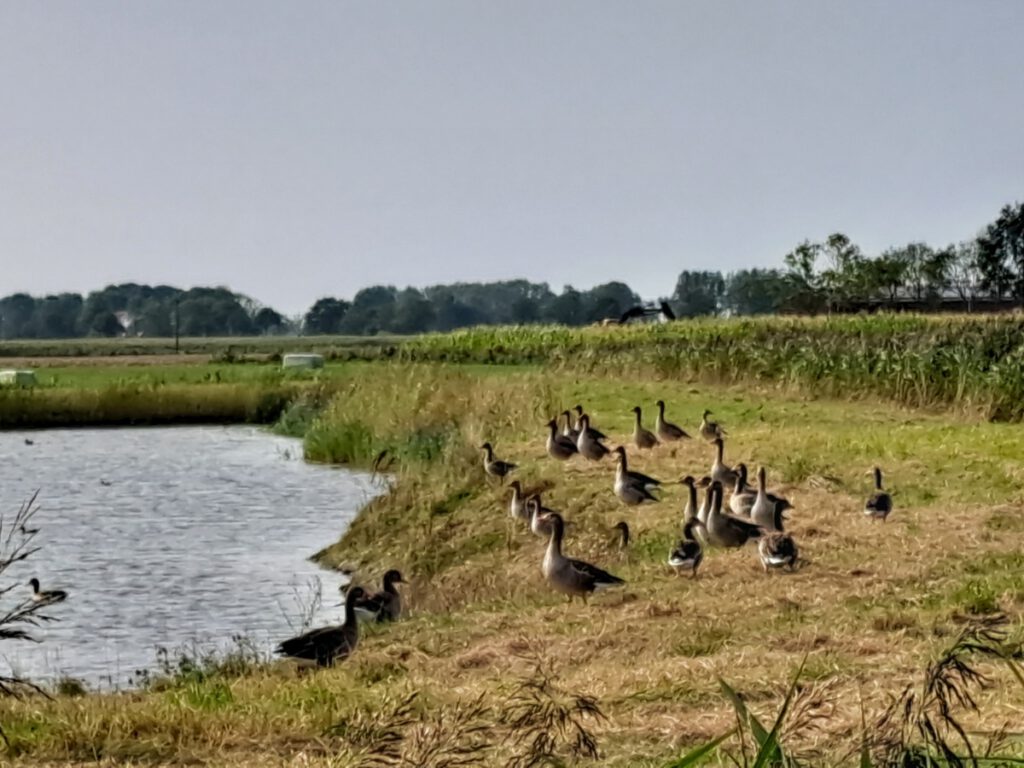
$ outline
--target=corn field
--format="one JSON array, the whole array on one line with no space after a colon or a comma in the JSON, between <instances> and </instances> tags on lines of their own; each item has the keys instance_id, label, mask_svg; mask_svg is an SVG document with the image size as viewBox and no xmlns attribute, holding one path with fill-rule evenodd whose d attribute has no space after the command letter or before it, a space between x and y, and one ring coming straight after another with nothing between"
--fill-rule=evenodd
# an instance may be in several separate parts
<instances>
[{"instance_id":1,"label":"corn field","mask_svg":"<svg viewBox=\"0 0 1024 768\"><path fill-rule=\"evenodd\" d=\"M707 382L774 384L823 396L883 398L913 407L962 409L980 413L992 420L1019 421L1024 415L1024 319L1017 316L943 317L912 315L878 315L825 318L782 318L679 321L667 324L603 328L523 327L486 327L452 333L424 335L399 346L399 356L408 361L497 364L535 363L598 372L624 371Z\"/></svg>"}]
</instances>

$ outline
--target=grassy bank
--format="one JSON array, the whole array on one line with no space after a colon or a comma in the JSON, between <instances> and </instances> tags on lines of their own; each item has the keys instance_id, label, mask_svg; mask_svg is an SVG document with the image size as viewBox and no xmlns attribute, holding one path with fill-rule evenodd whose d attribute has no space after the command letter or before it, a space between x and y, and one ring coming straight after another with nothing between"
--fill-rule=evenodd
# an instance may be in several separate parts
<instances>
[{"instance_id":1,"label":"grassy bank","mask_svg":"<svg viewBox=\"0 0 1024 768\"><path fill-rule=\"evenodd\" d=\"M196 363L184 364L55 366L37 369L38 386L28 389L0 388L0 428L26 428L191 423L274 423L294 405L318 405L328 400L338 382L343 381L353 370L350 364L333 363L318 371L285 371L277 364L229 364Z\"/></svg>"},{"instance_id":2,"label":"grassy bank","mask_svg":"<svg viewBox=\"0 0 1024 768\"><path fill-rule=\"evenodd\" d=\"M926 413L866 401L808 400L771 385L713 386L675 376L658 381L634 371L610 375L502 367L370 365L337 379L333 399L305 434L311 459L367 464L383 451L396 480L394 492L368 505L343 539L319 554L325 564L355 567L361 580L374 581L390 566L407 572L410 617L395 626L371 629L355 657L336 669L298 677L288 664L210 668L137 693L0 702L0 721L11 740L11 758L30 763L90 760L251 765L372 765L372 755L400 753L393 764L443 765L432 745L464 748L490 766L525 757L530 734L552 733L555 753L569 765L664 766L681 752L733 729L736 717L717 680L724 677L769 724L797 668L803 665L800 713L782 738L809 765L857 764L860 740L905 686L921 687L923 670L973 617L999 611L1008 615L1011 639L1020 639L1024 607L1023 436L1018 427L955 414ZM662 565L677 531L682 499L677 485L655 506L628 511L613 497L611 464L555 463L543 454L543 422L552 414L582 401L614 443L628 433L635 403L650 409L657 398L668 400L670 417L692 428L704 407L711 407L730 432L727 460L767 465L771 482L795 502L792 530L808 563L794 574L763 575L751 552L710 552L697 582L676 578ZM571 521L567 550L627 578L626 588L571 607L546 587L538 573L543 544L507 520L505 491L484 481L476 448L485 438L521 466L518 475ZM980 709L961 718L977 745L1003 729L1011 732L998 752L1022 755L1019 727L1024 691L1007 669L990 659L979 662L992 684L974 694ZM636 468L664 479L705 472L712 459L707 444L693 441L636 458ZM592 700L604 717L575 716L600 749L597 761L571 758L572 728L561 734L541 711L570 717L579 699ZM871 483L864 473L877 462L886 469L898 508L888 524L871 524L859 511ZM611 545L613 523L628 519L637 536L628 558ZM742 747L733 736L721 745L738 759ZM525 713L518 731L502 713ZM721 751L710 764L732 764Z\"/></svg>"}]
</instances>

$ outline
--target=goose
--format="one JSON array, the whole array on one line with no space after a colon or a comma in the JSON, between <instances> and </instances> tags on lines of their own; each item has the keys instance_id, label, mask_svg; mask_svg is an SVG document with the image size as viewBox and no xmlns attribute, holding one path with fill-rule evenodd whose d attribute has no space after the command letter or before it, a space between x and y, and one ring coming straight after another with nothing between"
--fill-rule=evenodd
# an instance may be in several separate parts
<instances>
[{"instance_id":1,"label":"goose","mask_svg":"<svg viewBox=\"0 0 1024 768\"><path fill-rule=\"evenodd\" d=\"M30 446L34 445L34 440L31 439L26 437L25 439L24 437L24 443L26 446Z\"/></svg>"},{"instance_id":2,"label":"goose","mask_svg":"<svg viewBox=\"0 0 1024 768\"><path fill-rule=\"evenodd\" d=\"M580 417L580 428L577 443L578 452L587 459L593 461L598 461L602 459L609 453L609 449L605 445L600 442L600 438L595 436L589 426L589 417L585 414Z\"/></svg>"},{"instance_id":3,"label":"goose","mask_svg":"<svg viewBox=\"0 0 1024 768\"><path fill-rule=\"evenodd\" d=\"M711 488L712 482L707 476L703 476L697 485L705 489L705 494L700 506L696 512L696 516L699 521L706 526L714 498L714 495Z\"/></svg>"},{"instance_id":4,"label":"goose","mask_svg":"<svg viewBox=\"0 0 1024 768\"><path fill-rule=\"evenodd\" d=\"M612 529L619 532L618 541L618 548L620 551L624 551L628 548L630 541L630 530L628 524L624 521L619 521Z\"/></svg>"},{"instance_id":5,"label":"goose","mask_svg":"<svg viewBox=\"0 0 1024 768\"><path fill-rule=\"evenodd\" d=\"M712 442L717 438L723 438L727 435L725 431L717 422L709 421L707 417L713 413L709 410L705 410L702 415L702 419L699 428L699 434L707 441Z\"/></svg>"},{"instance_id":6,"label":"goose","mask_svg":"<svg viewBox=\"0 0 1024 768\"><path fill-rule=\"evenodd\" d=\"M661 485L661 481L655 479L642 473L629 470L626 449L622 446L617 446L614 450L621 465L625 478L630 482L648 489L654 488Z\"/></svg>"},{"instance_id":7,"label":"goose","mask_svg":"<svg viewBox=\"0 0 1024 768\"><path fill-rule=\"evenodd\" d=\"M526 501L526 506L529 522L529 526L532 533L539 536L550 536L550 526L546 520L546 516L554 511L542 505L540 494L533 494Z\"/></svg>"},{"instance_id":8,"label":"goose","mask_svg":"<svg viewBox=\"0 0 1024 768\"><path fill-rule=\"evenodd\" d=\"M494 458L493 447L489 442L485 442L480 448L484 453L484 468L487 475L493 477L498 478L501 482L510 473L517 468L516 464Z\"/></svg>"},{"instance_id":9,"label":"goose","mask_svg":"<svg viewBox=\"0 0 1024 768\"><path fill-rule=\"evenodd\" d=\"M657 502L658 498L651 494L649 488L656 487L657 481L639 473L628 472L625 450L620 446L616 451L617 457L615 478L613 487L616 494L622 502L628 506L636 506L647 501Z\"/></svg>"},{"instance_id":10,"label":"goose","mask_svg":"<svg viewBox=\"0 0 1024 768\"><path fill-rule=\"evenodd\" d=\"M568 460L577 453L577 449L576 445L570 438L558 433L558 423L554 420L548 421L549 433L546 443L546 448L549 456L555 459L562 461Z\"/></svg>"},{"instance_id":11,"label":"goose","mask_svg":"<svg viewBox=\"0 0 1024 768\"><path fill-rule=\"evenodd\" d=\"M510 484L512 492L509 507L509 514L511 518L520 520L529 521L529 513L527 509L526 502L522 489L521 483L517 479Z\"/></svg>"},{"instance_id":12,"label":"goose","mask_svg":"<svg viewBox=\"0 0 1024 768\"><path fill-rule=\"evenodd\" d=\"M367 595L363 587L355 586L346 591L345 604L345 619L342 625L317 628L282 642L275 648L275 653L301 661L311 661L322 667L331 667L336 660L344 660L355 650L359 639L358 623L355 612L355 606Z\"/></svg>"},{"instance_id":13,"label":"goose","mask_svg":"<svg viewBox=\"0 0 1024 768\"><path fill-rule=\"evenodd\" d=\"M386 572L383 577L383 589L379 592L366 595L355 603L354 609L359 618L368 621L387 622L399 619L402 611L401 595L395 587L396 583L406 583L398 570L392 569Z\"/></svg>"},{"instance_id":14,"label":"goose","mask_svg":"<svg viewBox=\"0 0 1024 768\"><path fill-rule=\"evenodd\" d=\"M574 444L578 441L579 432L573 425L572 419L570 411L567 410L562 412L562 415L565 419L565 425L562 432L563 436L568 437Z\"/></svg>"},{"instance_id":15,"label":"goose","mask_svg":"<svg viewBox=\"0 0 1024 768\"><path fill-rule=\"evenodd\" d=\"M40 582L36 577L29 580L28 585L32 587L33 593L31 600L36 603L44 603L49 604L63 601L68 597L68 593L63 590L54 590L40 591Z\"/></svg>"},{"instance_id":16,"label":"goose","mask_svg":"<svg viewBox=\"0 0 1024 768\"><path fill-rule=\"evenodd\" d=\"M676 425L666 421L664 417L665 405L664 400L658 400L656 404L658 411L655 423L655 430L659 439L666 442L672 442L691 437L685 431Z\"/></svg>"},{"instance_id":17,"label":"goose","mask_svg":"<svg viewBox=\"0 0 1024 768\"><path fill-rule=\"evenodd\" d=\"M549 542L542 561L542 572L545 578L554 589L566 595L570 603L575 596L580 596L586 604L588 595L595 591L624 584L624 580L586 562L565 557L562 552L562 545L564 534L564 520L558 513L548 513L545 517L551 529Z\"/></svg>"},{"instance_id":18,"label":"goose","mask_svg":"<svg viewBox=\"0 0 1024 768\"><path fill-rule=\"evenodd\" d=\"M641 407L637 406L632 409L635 415L635 423L632 437L635 444L639 449L652 449L660 443L657 437L653 432L644 428L641 423L642 415Z\"/></svg>"},{"instance_id":19,"label":"goose","mask_svg":"<svg viewBox=\"0 0 1024 768\"><path fill-rule=\"evenodd\" d=\"M738 475L729 502L730 509L733 514L748 517L757 497L757 491L747 484L748 474L746 464L740 463L734 468Z\"/></svg>"},{"instance_id":20,"label":"goose","mask_svg":"<svg viewBox=\"0 0 1024 768\"><path fill-rule=\"evenodd\" d=\"M782 528L777 526L776 522L784 511L792 508L792 504L785 498L767 492L766 485L766 474L763 466L758 468L758 487L754 502L750 510L750 516L752 521L769 531L777 529L781 532Z\"/></svg>"},{"instance_id":21,"label":"goose","mask_svg":"<svg viewBox=\"0 0 1024 768\"><path fill-rule=\"evenodd\" d=\"M574 427L577 432L585 430L589 431L592 437L599 440L606 440L607 436L595 428L590 425L589 416L584 411L581 405L576 405L574 409L577 415L576 421ZM581 426L586 416L586 427Z\"/></svg>"},{"instance_id":22,"label":"goose","mask_svg":"<svg viewBox=\"0 0 1024 768\"><path fill-rule=\"evenodd\" d=\"M713 494L713 502L708 516L707 529L709 540L715 546L727 548L738 548L744 546L749 539L760 537L763 532L762 528L748 521L722 513L722 501L723 495L721 482L713 481L709 492Z\"/></svg>"},{"instance_id":23,"label":"goose","mask_svg":"<svg viewBox=\"0 0 1024 768\"><path fill-rule=\"evenodd\" d=\"M689 518L684 525L682 538L675 546L669 554L668 565L674 569L680 575L689 569L691 578L697 577L697 570L703 559L703 550L699 541L694 537L693 529L702 524L695 518Z\"/></svg>"},{"instance_id":24,"label":"goose","mask_svg":"<svg viewBox=\"0 0 1024 768\"><path fill-rule=\"evenodd\" d=\"M680 483L686 487L688 491L687 503L684 509L684 513L683 518L685 522L691 519L699 519L699 510L697 502L697 492L695 479L692 476L688 475L681 479Z\"/></svg>"},{"instance_id":25,"label":"goose","mask_svg":"<svg viewBox=\"0 0 1024 768\"><path fill-rule=\"evenodd\" d=\"M783 521L782 510L781 506L775 506L773 525L775 532L765 534L758 543L758 553L765 572L779 567L788 566L790 570L794 570L798 557L797 545L791 535L783 532Z\"/></svg>"},{"instance_id":26,"label":"goose","mask_svg":"<svg viewBox=\"0 0 1024 768\"><path fill-rule=\"evenodd\" d=\"M724 486L734 486L738 478L738 473L723 462L724 448L724 441L720 438L716 438L714 442L716 449L716 458L711 468L710 475L712 480L720 482Z\"/></svg>"},{"instance_id":27,"label":"goose","mask_svg":"<svg viewBox=\"0 0 1024 768\"><path fill-rule=\"evenodd\" d=\"M891 495L887 492L883 490L882 470L876 466L873 470L875 488L875 492L870 496L865 503L864 514L874 519L879 519L884 522L892 510L893 505Z\"/></svg>"}]
</instances>

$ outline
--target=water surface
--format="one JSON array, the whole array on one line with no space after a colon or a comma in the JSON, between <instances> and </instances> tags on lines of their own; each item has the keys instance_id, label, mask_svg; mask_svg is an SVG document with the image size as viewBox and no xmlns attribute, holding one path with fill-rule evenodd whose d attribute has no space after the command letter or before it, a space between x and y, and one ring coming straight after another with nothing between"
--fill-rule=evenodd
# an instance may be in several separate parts
<instances>
[{"instance_id":1,"label":"water surface","mask_svg":"<svg viewBox=\"0 0 1024 768\"><path fill-rule=\"evenodd\" d=\"M71 597L47 611L60 620L33 631L42 643L0 642L0 670L12 669L40 681L70 675L98 687L125 686L137 669L154 668L157 647L225 645L234 634L249 637L264 651L297 628L301 612L297 597L308 600L311 582L321 581L324 605L314 617L314 626L340 621L338 587L345 577L317 567L308 556L337 539L360 507L379 490L367 474L304 463L300 442L250 427L176 427L168 428L92 429L0 432L0 510L9 522L21 501L38 488L40 509L33 521L42 550L0 575L0 587L17 582L17 588L0 599L0 611L29 594L28 579L36 575L46 588L66 589Z\"/></svg>"}]
</instances>

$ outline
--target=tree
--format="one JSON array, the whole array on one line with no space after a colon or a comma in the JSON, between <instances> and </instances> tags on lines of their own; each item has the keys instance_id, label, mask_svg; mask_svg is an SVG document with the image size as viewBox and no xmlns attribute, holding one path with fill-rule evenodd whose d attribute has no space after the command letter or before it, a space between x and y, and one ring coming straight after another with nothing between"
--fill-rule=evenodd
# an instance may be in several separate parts
<instances>
[{"instance_id":1,"label":"tree","mask_svg":"<svg viewBox=\"0 0 1024 768\"><path fill-rule=\"evenodd\" d=\"M907 280L907 262L899 251L895 249L889 249L867 263L865 267L866 280L870 295L881 295L887 299L890 304L894 307Z\"/></svg>"},{"instance_id":2,"label":"tree","mask_svg":"<svg viewBox=\"0 0 1024 768\"><path fill-rule=\"evenodd\" d=\"M407 288L398 294L390 324L390 328L393 332L406 334L424 332L430 329L436 317L432 303L418 290L413 288Z\"/></svg>"},{"instance_id":3,"label":"tree","mask_svg":"<svg viewBox=\"0 0 1024 768\"><path fill-rule=\"evenodd\" d=\"M780 270L770 269L748 269L729 274L725 280L724 305L732 314L745 315L772 314L778 311L787 297L789 286L786 276Z\"/></svg>"},{"instance_id":4,"label":"tree","mask_svg":"<svg viewBox=\"0 0 1024 768\"><path fill-rule=\"evenodd\" d=\"M827 260L829 267L821 273L821 284L827 297L829 310L846 308L854 299L865 296L866 281L863 266L864 260L859 248L844 233L832 233L820 247L819 251Z\"/></svg>"},{"instance_id":5,"label":"tree","mask_svg":"<svg viewBox=\"0 0 1024 768\"><path fill-rule=\"evenodd\" d=\"M394 310L397 291L393 286L383 286L377 285L360 290L354 297L350 308L341 321L341 332L359 335L372 335L389 328Z\"/></svg>"},{"instance_id":6,"label":"tree","mask_svg":"<svg viewBox=\"0 0 1024 768\"><path fill-rule=\"evenodd\" d=\"M37 301L31 296L23 293L18 293L0 299L0 337L6 339L35 337L34 316Z\"/></svg>"},{"instance_id":7,"label":"tree","mask_svg":"<svg viewBox=\"0 0 1024 768\"><path fill-rule=\"evenodd\" d=\"M682 271L678 277L672 300L677 317L693 317L718 313L725 288L724 280L720 272L699 271Z\"/></svg>"},{"instance_id":8,"label":"tree","mask_svg":"<svg viewBox=\"0 0 1024 768\"><path fill-rule=\"evenodd\" d=\"M805 240L783 258L786 266L787 293L782 306L792 311L814 314L824 309L827 303L820 275L816 272L816 263L822 249L822 245Z\"/></svg>"},{"instance_id":9,"label":"tree","mask_svg":"<svg viewBox=\"0 0 1024 768\"><path fill-rule=\"evenodd\" d=\"M565 285L561 294L549 300L543 311L543 316L548 321L570 326L584 324L584 304L581 294L570 285Z\"/></svg>"},{"instance_id":10,"label":"tree","mask_svg":"<svg viewBox=\"0 0 1024 768\"><path fill-rule=\"evenodd\" d=\"M306 334L336 334L340 332L341 323L350 306L348 302L331 297L323 297L316 301L303 317L302 325Z\"/></svg>"},{"instance_id":11,"label":"tree","mask_svg":"<svg viewBox=\"0 0 1024 768\"><path fill-rule=\"evenodd\" d=\"M284 327L286 322L284 316L271 308L267 307L263 307L256 312L253 321L255 327L261 335L266 335L278 332Z\"/></svg>"},{"instance_id":12,"label":"tree","mask_svg":"<svg viewBox=\"0 0 1024 768\"><path fill-rule=\"evenodd\" d=\"M950 286L956 291L961 300L966 303L968 312L973 311L973 302L981 290L982 276L978 266L978 249L976 241L966 241L954 246L949 246L947 250L953 251L954 255L949 271Z\"/></svg>"},{"instance_id":13,"label":"tree","mask_svg":"<svg viewBox=\"0 0 1024 768\"><path fill-rule=\"evenodd\" d=\"M982 277L982 286L1000 297L1008 292L1024 305L1024 204L1005 205L995 222L988 225L982 235L977 238L977 265Z\"/></svg>"},{"instance_id":14,"label":"tree","mask_svg":"<svg viewBox=\"0 0 1024 768\"><path fill-rule=\"evenodd\" d=\"M611 282L596 286L590 290L581 294L585 322L597 322L607 318L619 318L628 309L640 303L640 298L625 284L621 282Z\"/></svg>"}]
</instances>

